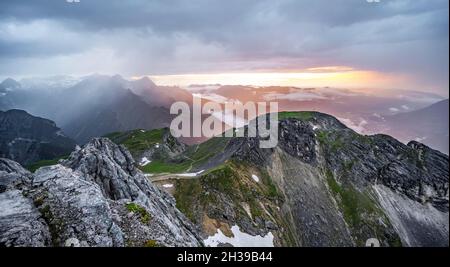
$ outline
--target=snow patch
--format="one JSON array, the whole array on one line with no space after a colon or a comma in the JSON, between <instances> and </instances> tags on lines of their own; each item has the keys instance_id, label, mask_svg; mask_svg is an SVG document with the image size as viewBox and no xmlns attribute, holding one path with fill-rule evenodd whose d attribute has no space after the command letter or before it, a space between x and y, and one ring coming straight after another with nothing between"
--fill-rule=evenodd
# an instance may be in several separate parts
<instances>
[{"instance_id":1,"label":"snow patch","mask_svg":"<svg viewBox=\"0 0 450 267\"><path fill-rule=\"evenodd\" d=\"M222 231L218 228L218 233L212 236L209 236L204 242L205 245L211 247L216 247L220 244L224 244L226 243L230 244L234 247L273 247L273 241L274 237L271 232L264 236L253 236L243 232L241 232L239 226L235 225L230 228L234 237L228 237L224 235Z\"/></svg>"},{"instance_id":2,"label":"snow patch","mask_svg":"<svg viewBox=\"0 0 450 267\"><path fill-rule=\"evenodd\" d=\"M147 157L143 157L140 162L140 165L143 166L147 165L147 164L151 163L150 159L149 161Z\"/></svg>"},{"instance_id":3,"label":"snow patch","mask_svg":"<svg viewBox=\"0 0 450 267\"><path fill-rule=\"evenodd\" d=\"M182 177L195 177L204 172L204 170L201 170L201 171L194 173L188 173L176 174L177 176Z\"/></svg>"},{"instance_id":4,"label":"snow patch","mask_svg":"<svg viewBox=\"0 0 450 267\"><path fill-rule=\"evenodd\" d=\"M260 180L258 176L253 174L252 173L252 178L255 182L259 182Z\"/></svg>"}]
</instances>

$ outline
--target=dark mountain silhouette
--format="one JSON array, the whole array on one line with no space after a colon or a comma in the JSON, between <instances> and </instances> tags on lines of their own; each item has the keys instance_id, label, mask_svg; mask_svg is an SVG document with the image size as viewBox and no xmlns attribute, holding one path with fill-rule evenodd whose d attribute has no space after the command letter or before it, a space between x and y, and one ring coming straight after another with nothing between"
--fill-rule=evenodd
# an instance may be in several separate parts
<instances>
[{"instance_id":1,"label":"dark mountain silhouette","mask_svg":"<svg viewBox=\"0 0 450 267\"><path fill-rule=\"evenodd\" d=\"M11 110L4 112L0 111L0 156L14 160L24 165L27 165L36 161L53 159L70 153L75 148L75 142L71 139L65 136L61 129L57 127L53 121L33 116L22 110Z\"/></svg>"}]
</instances>

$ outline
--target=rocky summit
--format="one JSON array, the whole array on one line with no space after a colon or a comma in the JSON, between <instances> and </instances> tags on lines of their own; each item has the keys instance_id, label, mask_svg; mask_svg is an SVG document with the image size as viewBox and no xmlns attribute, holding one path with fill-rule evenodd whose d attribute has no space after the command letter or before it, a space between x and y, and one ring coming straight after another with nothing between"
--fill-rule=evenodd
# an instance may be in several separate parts
<instances>
[{"instance_id":1,"label":"rocky summit","mask_svg":"<svg viewBox=\"0 0 450 267\"><path fill-rule=\"evenodd\" d=\"M59 164L40 168L33 175L12 160L0 159L0 180L1 184L0 203L0 246L201 246L202 244L195 228L175 206L174 199L151 184L142 172L135 167L135 163L128 150L111 142L105 138L98 138L91 141L82 148L77 148L67 160L60 160Z\"/></svg>"}]
</instances>

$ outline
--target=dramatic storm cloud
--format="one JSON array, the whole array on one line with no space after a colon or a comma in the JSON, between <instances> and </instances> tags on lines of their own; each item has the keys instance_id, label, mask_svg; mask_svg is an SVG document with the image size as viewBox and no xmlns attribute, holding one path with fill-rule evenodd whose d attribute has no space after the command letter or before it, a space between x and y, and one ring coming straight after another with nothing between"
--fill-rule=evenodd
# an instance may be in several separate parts
<instances>
[{"instance_id":1,"label":"dramatic storm cloud","mask_svg":"<svg viewBox=\"0 0 450 267\"><path fill-rule=\"evenodd\" d=\"M182 1L158 1L82 0L78 3L69 3L65 0L17 1L0 1L0 76L105 73L120 73L127 76L241 72L276 71L290 72L326 66L344 66L358 70L373 71L407 79L412 89L428 90L448 94L448 29L448 0L382 0L378 3L362 0L255 1L251 0L213 1L202 0Z\"/></svg>"}]
</instances>

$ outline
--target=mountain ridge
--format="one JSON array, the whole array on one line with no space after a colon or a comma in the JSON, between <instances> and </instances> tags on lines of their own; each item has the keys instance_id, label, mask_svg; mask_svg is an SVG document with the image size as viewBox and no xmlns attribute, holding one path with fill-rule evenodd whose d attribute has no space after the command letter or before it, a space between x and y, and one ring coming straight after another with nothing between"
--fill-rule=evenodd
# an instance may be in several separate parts
<instances>
[{"instance_id":1,"label":"mountain ridge","mask_svg":"<svg viewBox=\"0 0 450 267\"><path fill-rule=\"evenodd\" d=\"M0 157L6 157L17 161L22 164L26 165L41 160L47 160L68 154L73 150L76 144L73 140L64 135L61 129L51 120L33 116L25 111L14 109L4 112L0 110Z\"/></svg>"}]
</instances>

